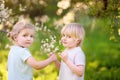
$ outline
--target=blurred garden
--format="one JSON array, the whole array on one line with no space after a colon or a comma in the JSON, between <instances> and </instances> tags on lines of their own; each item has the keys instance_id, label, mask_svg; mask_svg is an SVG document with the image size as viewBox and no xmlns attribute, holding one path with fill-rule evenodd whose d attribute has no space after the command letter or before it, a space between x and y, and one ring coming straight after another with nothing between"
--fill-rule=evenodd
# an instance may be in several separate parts
<instances>
[{"instance_id":1,"label":"blurred garden","mask_svg":"<svg viewBox=\"0 0 120 80\"><path fill-rule=\"evenodd\" d=\"M60 37L61 39L60 31L62 27L66 24L73 22L75 22L79 23L85 28L86 34L82 47L83 50L86 56L86 57L85 80L120 80L120 27L120 0L0 0L0 80L7 80L7 61L8 53L12 44L12 42L8 39L7 34L12 28L15 23L19 20L25 19L33 23L35 27L36 31L36 33L35 40L33 44L30 48L30 50L33 56L38 60L43 60L47 58L49 53L52 51L56 52L56 56L64 50L64 48L61 44ZM34 74L34 80L57 80L58 78L58 73L59 73L53 62L42 70L33 70ZM58 58L60 60L59 55Z\"/></svg>"}]
</instances>

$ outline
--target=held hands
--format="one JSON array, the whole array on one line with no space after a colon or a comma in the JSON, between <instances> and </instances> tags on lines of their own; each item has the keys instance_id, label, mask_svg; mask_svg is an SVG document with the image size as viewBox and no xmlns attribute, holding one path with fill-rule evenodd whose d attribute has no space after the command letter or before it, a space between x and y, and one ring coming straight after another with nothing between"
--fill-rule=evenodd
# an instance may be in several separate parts
<instances>
[{"instance_id":1,"label":"held hands","mask_svg":"<svg viewBox=\"0 0 120 80\"><path fill-rule=\"evenodd\" d=\"M51 60L55 62L58 61L56 54L53 52L52 52L48 55L49 57L49 58L53 59ZM65 62L67 62L68 58L67 54L66 53L63 53L59 54L60 58Z\"/></svg>"},{"instance_id":2,"label":"held hands","mask_svg":"<svg viewBox=\"0 0 120 80\"><path fill-rule=\"evenodd\" d=\"M55 53L51 52L48 56L50 56L48 57L52 59L52 61L57 61L57 57Z\"/></svg>"},{"instance_id":3,"label":"held hands","mask_svg":"<svg viewBox=\"0 0 120 80\"><path fill-rule=\"evenodd\" d=\"M68 59L68 57L66 53L62 53L58 55L60 56L60 57L65 63Z\"/></svg>"}]
</instances>

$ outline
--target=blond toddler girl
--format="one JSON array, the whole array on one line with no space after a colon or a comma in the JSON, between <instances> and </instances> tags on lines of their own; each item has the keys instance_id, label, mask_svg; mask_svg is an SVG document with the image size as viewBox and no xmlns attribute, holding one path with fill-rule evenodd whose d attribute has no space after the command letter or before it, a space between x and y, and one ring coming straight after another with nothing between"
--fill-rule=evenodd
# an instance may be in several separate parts
<instances>
[{"instance_id":1,"label":"blond toddler girl","mask_svg":"<svg viewBox=\"0 0 120 80\"><path fill-rule=\"evenodd\" d=\"M11 48L8 56L8 80L33 80L32 68L37 69L37 70L41 69L45 67L53 61L57 59L56 58L54 54L49 57L48 59L41 61L37 61L31 54L28 48L31 46L34 40L35 30L33 25L32 24L25 21L20 21L16 23L11 31L8 35L12 40L14 44Z\"/></svg>"}]
</instances>

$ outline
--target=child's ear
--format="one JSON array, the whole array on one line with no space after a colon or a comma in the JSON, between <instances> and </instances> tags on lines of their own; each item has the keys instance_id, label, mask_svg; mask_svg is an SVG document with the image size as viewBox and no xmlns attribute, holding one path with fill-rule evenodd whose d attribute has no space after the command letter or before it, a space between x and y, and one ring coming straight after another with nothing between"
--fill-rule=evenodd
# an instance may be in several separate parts
<instances>
[{"instance_id":1,"label":"child's ear","mask_svg":"<svg viewBox=\"0 0 120 80\"><path fill-rule=\"evenodd\" d=\"M78 45L81 43L81 40L78 39L76 40Z\"/></svg>"},{"instance_id":2,"label":"child's ear","mask_svg":"<svg viewBox=\"0 0 120 80\"><path fill-rule=\"evenodd\" d=\"M13 38L14 41L17 41L17 37L15 35Z\"/></svg>"}]
</instances>

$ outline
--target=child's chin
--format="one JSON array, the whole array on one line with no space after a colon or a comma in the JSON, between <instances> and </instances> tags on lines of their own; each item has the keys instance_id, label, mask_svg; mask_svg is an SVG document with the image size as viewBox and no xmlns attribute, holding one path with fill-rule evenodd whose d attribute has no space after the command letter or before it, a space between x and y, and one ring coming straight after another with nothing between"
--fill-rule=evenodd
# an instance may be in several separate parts
<instances>
[{"instance_id":1,"label":"child's chin","mask_svg":"<svg viewBox=\"0 0 120 80\"><path fill-rule=\"evenodd\" d=\"M63 45L65 47L69 47L67 45Z\"/></svg>"},{"instance_id":2,"label":"child's chin","mask_svg":"<svg viewBox=\"0 0 120 80\"><path fill-rule=\"evenodd\" d=\"M31 47L28 45L26 46L23 47L26 48Z\"/></svg>"}]
</instances>

